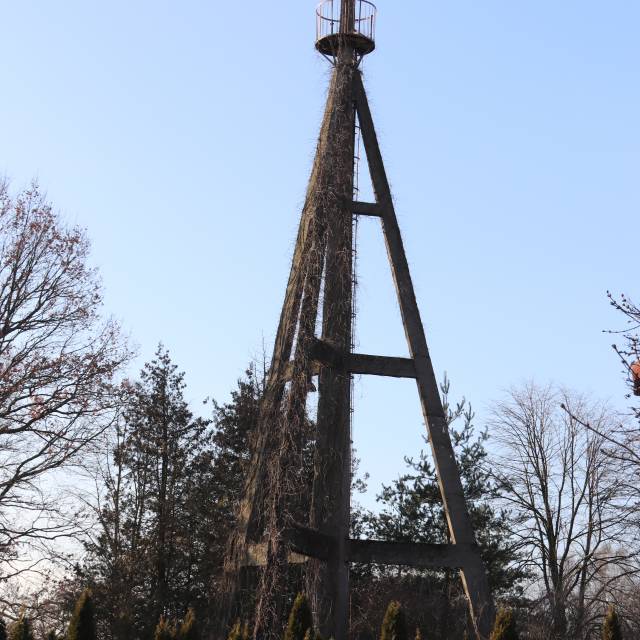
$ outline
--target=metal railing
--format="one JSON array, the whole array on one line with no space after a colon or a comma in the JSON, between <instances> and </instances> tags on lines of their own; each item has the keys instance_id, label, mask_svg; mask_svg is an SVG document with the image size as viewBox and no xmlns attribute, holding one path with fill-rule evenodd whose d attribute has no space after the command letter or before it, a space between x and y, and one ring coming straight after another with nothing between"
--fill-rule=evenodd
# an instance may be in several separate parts
<instances>
[{"instance_id":1,"label":"metal railing","mask_svg":"<svg viewBox=\"0 0 640 640\"><path fill-rule=\"evenodd\" d=\"M316 10L316 40L318 41L325 37L341 33L341 0L323 0L318 6ZM356 33L373 42L375 41L376 6L368 0L355 0L354 5L354 29L352 33Z\"/></svg>"}]
</instances>

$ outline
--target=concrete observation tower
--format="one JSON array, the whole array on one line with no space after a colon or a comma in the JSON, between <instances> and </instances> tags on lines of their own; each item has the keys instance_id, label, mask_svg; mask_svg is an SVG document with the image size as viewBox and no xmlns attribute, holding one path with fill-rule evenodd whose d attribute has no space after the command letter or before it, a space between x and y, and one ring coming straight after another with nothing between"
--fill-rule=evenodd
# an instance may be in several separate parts
<instances>
[{"instance_id":1,"label":"concrete observation tower","mask_svg":"<svg viewBox=\"0 0 640 640\"><path fill-rule=\"evenodd\" d=\"M459 569L477 639L487 640L495 613L485 567L476 544L423 327L388 182L360 70L360 61L375 49L376 7L367 0L326 0L318 5L316 48L334 67L287 285L238 520L225 564L229 585L237 585L244 566L260 567L256 607L255 638L279 638L284 614L281 594L285 593L292 562L300 567L311 602L316 625L324 637L347 640L349 619L349 569L351 562L402 565L418 568L448 568ZM352 467L351 436L352 378L356 374L415 379L427 429L448 525L450 544L397 543L349 538ZM355 268L354 222L359 215L378 218L386 245L410 355L407 359L356 353L353 346ZM362 138L375 197L373 202L359 201L355 189L356 131ZM310 402L317 402L314 424L308 419Z\"/></svg>"}]
</instances>

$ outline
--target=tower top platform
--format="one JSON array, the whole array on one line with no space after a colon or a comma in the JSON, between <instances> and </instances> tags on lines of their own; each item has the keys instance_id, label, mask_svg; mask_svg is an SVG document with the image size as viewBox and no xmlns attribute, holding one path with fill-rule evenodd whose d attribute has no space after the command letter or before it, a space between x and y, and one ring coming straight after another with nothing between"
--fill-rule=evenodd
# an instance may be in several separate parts
<instances>
[{"instance_id":1,"label":"tower top platform","mask_svg":"<svg viewBox=\"0 0 640 640\"><path fill-rule=\"evenodd\" d=\"M340 46L350 46L359 57L371 53L375 48L375 28L377 8L370 0L353 0L349 3L339 0L323 0L316 8L316 49L323 55L335 57ZM347 4L351 5L352 16L342 14Z\"/></svg>"}]
</instances>

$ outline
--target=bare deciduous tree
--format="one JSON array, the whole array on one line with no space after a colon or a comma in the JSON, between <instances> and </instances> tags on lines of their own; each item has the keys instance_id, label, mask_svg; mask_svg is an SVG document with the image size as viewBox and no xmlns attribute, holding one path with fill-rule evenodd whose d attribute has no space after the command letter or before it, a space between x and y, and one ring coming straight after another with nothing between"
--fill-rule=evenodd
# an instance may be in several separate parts
<instances>
[{"instance_id":1,"label":"bare deciduous tree","mask_svg":"<svg viewBox=\"0 0 640 640\"><path fill-rule=\"evenodd\" d=\"M101 433L109 422L113 405L112 385L114 377L130 355L116 323L101 318L102 292L98 273L87 265L89 243L82 229L66 227L35 186L12 198L5 180L0 183L0 579L4 580L37 566L49 552L53 541L74 532L73 511L56 488L61 479L60 470L76 463L79 453Z\"/></svg>"},{"instance_id":2,"label":"bare deciduous tree","mask_svg":"<svg viewBox=\"0 0 640 640\"><path fill-rule=\"evenodd\" d=\"M640 406L631 404L629 415L621 415L616 426L607 425L607 430L589 416L581 416L576 414L571 407L563 407L570 417L595 434L601 440L603 453L611 459L611 463L615 466L617 478L623 491L626 495L629 507L626 511L626 526L629 536L636 536L640 530ZM620 345L612 345L623 366L623 374L631 392L628 397L633 398L632 394L638 390L638 381L634 377L632 367L640 361L640 309L628 296L621 294L618 298L608 292L609 303L626 319L626 326L609 333L620 335L625 341ZM623 578L615 581L615 601L627 627L635 633L640 632L640 609L638 597L640 593L640 574L622 576Z\"/></svg>"},{"instance_id":3,"label":"bare deciduous tree","mask_svg":"<svg viewBox=\"0 0 640 640\"><path fill-rule=\"evenodd\" d=\"M633 387L634 383L631 373L631 366L640 360L640 308L628 297L623 294L618 298L608 291L607 295L612 306L624 316L627 326L618 331L610 332L620 334L624 337L625 343L621 348L614 343L613 348L620 357L625 369L625 373L629 378L630 386ZM640 419L640 407L635 411L637 419Z\"/></svg>"},{"instance_id":4,"label":"bare deciduous tree","mask_svg":"<svg viewBox=\"0 0 640 640\"><path fill-rule=\"evenodd\" d=\"M507 400L496 406L491 424L502 451L495 465L497 477L514 516L514 530L527 554L527 562L539 580L539 603L545 611L548 624L544 637L582 639L592 637L597 622L604 610L602 603L616 596L616 584L634 574L636 570L625 521L628 514L624 478L619 475L615 463L604 451L605 439L617 421L605 407L589 403L582 397L564 390L530 384L520 389L513 389ZM596 431L585 428L584 421L594 425Z\"/></svg>"},{"instance_id":5,"label":"bare deciduous tree","mask_svg":"<svg viewBox=\"0 0 640 640\"><path fill-rule=\"evenodd\" d=\"M630 493L636 501L637 505L634 521L636 526L640 525L640 463L640 406L631 407L630 419L621 421L617 428L608 433L600 433L598 425L584 420L584 425L605 439L607 444L607 453L613 458L625 477L628 481L627 485ZM613 332L624 336L624 345L620 347L614 343L613 348L619 356L624 368L624 374L632 391L636 391L637 383L632 373L632 366L640 361L640 308L631 299L624 295L616 298L608 292L610 304L626 318L627 326L621 330Z\"/></svg>"}]
</instances>

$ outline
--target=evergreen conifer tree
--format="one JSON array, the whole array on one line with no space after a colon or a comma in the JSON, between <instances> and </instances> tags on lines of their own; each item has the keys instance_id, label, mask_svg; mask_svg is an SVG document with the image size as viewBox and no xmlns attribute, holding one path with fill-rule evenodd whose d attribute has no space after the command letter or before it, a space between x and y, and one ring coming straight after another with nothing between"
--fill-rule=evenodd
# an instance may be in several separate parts
<instances>
[{"instance_id":1,"label":"evergreen conifer tree","mask_svg":"<svg viewBox=\"0 0 640 640\"><path fill-rule=\"evenodd\" d=\"M4 620L1 616L0 619L0 640L7 640L7 630L6 625Z\"/></svg>"},{"instance_id":2,"label":"evergreen conifer tree","mask_svg":"<svg viewBox=\"0 0 640 640\"><path fill-rule=\"evenodd\" d=\"M380 640L408 640L408 636L405 615L400 603L397 601L391 601L388 606L383 620L380 637Z\"/></svg>"},{"instance_id":3,"label":"evergreen conifer tree","mask_svg":"<svg viewBox=\"0 0 640 640\"><path fill-rule=\"evenodd\" d=\"M248 623L241 624L240 620L237 620L231 629L228 636L228 640L250 640L250 632Z\"/></svg>"},{"instance_id":4,"label":"evergreen conifer tree","mask_svg":"<svg viewBox=\"0 0 640 640\"><path fill-rule=\"evenodd\" d=\"M165 616L161 616L159 621L156 627L154 635L154 640L176 640L176 628Z\"/></svg>"},{"instance_id":5,"label":"evergreen conifer tree","mask_svg":"<svg viewBox=\"0 0 640 640\"><path fill-rule=\"evenodd\" d=\"M30 620L22 613L18 619L10 627L8 636L10 640L34 640L33 633L31 627Z\"/></svg>"},{"instance_id":6,"label":"evergreen conifer tree","mask_svg":"<svg viewBox=\"0 0 640 640\"><path fill-rule=\"evenodd\" d=\"M190 607L177 633L178 640L200 640L200 635L196 617L195 610L191 607Z\"/></svg>"},{"instance_id":7,"label":"evergreen conifer tree","mask_svg":"<svg viewBox=\"0 0 640 640\"><path fill-rule=\"evenodd\" d=\"M249 440L256 424L262 390L262 377L252 367L226 404L213 404L213 422L193 416L186 400L184 379L164 348L159 347L156 357L144 367L138 382L130 382L122 391L122 418L116 426L109 449L113 462L104 486L106 498L100 520L101 530L93 543L88 544L83 570L94 585L94 598L99 604L99 626L112 640L151 639L161 614L167 614L173 621L192 605L197 612L206 611L211 602L219 600L225 553L230 528L234 525L235 507L241 495L249 456ZM226 621L221 617L207 619L207 627L222 629ZM203 633L204 622L198 619L199 633Z\"/></svg>"},{"instance_id":8,"label":"evergreen conifer tree","mask_svg":"<svg viewBox=\"0 0 640 640\"><path fill-rule=\"evenodd\" d=\"M519 640L519 636L517 632L515 621L512 611L509 609L501 608L497 614L490 640Z\"/></svg>"},{"instance_id":9,"label":"evergreen conifer tree","mask_svg":"<svg viewBox=\"0 0 640 640\"><path fill-rule=\"evenodd\" d=\"M610 604L605 618L602 631L603 640L622 640L623 636L619 617L614 606Z\"/></svg>"},{"instance_id":10,"label":"evergreen conifer tree","mask_svg":"<svg viewBox=\"0 0 640 640\"><path fill-rule=\"evenodd\" d=\"M85 590L78 599L68 629L67 636L67 640L96 640L97 636L95 617L95 613L92 595L90 590Z\"/></svg>"},{"instance_id":11,"label":"evergreen conifer tree","mask_svg":"<svg viewBox=\"0 0 640 640\"><path fill-rule=\"evenodd\" d=\"M520 552L513 538L513 524L507 511L500 508L495 500L500 490L488 469L487 433L474 427L474 411L464 398L457 402L452 399L449 381L446 377L441 387L443 406L476 538L487 569L494 598L519 598L526 573L518 560ZM351 570L352 628L359 634L371 636L379 632L377 611L383 612L391 599L402 601L405 611L412 611L411 636L417 625L429 636L458 640L463 637L468 614L461 582L453 570L437 572L426 569L379 566L375 570L365 565L354 565ZM426 447L418 457L406 457L407 470L393 482L384 485L378 496L379 508L375 512L362 508L352 510L352 536L388 541L448 544L450 540L436 472L431 456Z\"/></svg>"},{"instance_id":12,"label":"evergreen conifer tree","mask_svg":"<svg viewBox=\"0 0 640 640\"><path fill-rule=\"evenodd\" d=\"M242 640L242 626L239 619L233 626L232 626L227 638L227 640Z\"/></svg>"},{"instance_id":13,"label":"evergreen conifer tree","mask_svg":"<svg viewBox=\"0 0 640 640\"><path fill-rule=\"evenodd\" d=\"M308 630L313 638L313 625L312 614L308 600L305 594L299 593L296 598L290 613L285 633L284 640L303 640Z\"/></svg>"}]
</instances>

